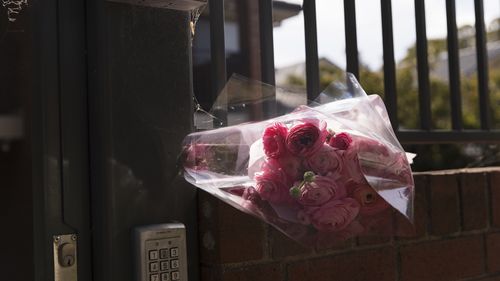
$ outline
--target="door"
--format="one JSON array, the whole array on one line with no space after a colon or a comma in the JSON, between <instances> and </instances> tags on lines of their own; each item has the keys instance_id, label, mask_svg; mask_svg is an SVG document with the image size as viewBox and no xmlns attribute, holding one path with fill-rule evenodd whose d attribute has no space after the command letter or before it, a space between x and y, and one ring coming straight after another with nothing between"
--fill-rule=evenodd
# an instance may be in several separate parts
<instances>
[{"instance_id":1,"label":"door","mask_svg":"<svg viewBox=\"0 0 500 281\"><path fill-rule=\"evenodd\" d=\"M54 240L60 234L74 234L77 246L77 280L133 280L132 229L140 225L174 222L184 223L186 228L190 280L198 280L197 243L196 190L177 177L176 162L183 137L192 130L191 13L185 9L174 9L165 1L123 1L75 1L50 0L46 1L9 1L23 8L16 13L16 22L10 22L4 7L0 11L0 49L2 53L2 85L0 119L12 108L18 108L24 122L22 139L9 140L11 154L1 154L2 182L9 190L1 198L2 214L8 214L8 231L2 231L3 243L0 253L3 276L9 280L54 280ZM3 147L4 140L0 129L0 141Z\"/></svg>"}]
</instances>

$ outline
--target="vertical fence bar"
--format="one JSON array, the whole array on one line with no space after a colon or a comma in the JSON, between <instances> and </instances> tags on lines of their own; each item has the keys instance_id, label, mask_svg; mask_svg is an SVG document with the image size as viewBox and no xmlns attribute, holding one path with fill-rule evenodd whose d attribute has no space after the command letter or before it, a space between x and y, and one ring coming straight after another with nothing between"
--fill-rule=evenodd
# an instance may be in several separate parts
<instances>
[{"instance_id":1,"label":"vertical fence bar","mask_svg":"<svg viewBox=\"0 0 500 281\"><path fill-rule=\"evenodd\" d=\"M484 17L484 9L483 0L475 0L475 18L476 40L477 66L477 71L479 98L480 117L481 129L486 130L490 130L490 109L488 104L489 102L488 75L488 61L486 43L486 39Z\"/></svg>"},{"instance_id":2,"label":"vertical fence bar","mask_svg":"<svg viewBox=\"0 0 500 281\"><path fill-rule=\"evenodd\" d=\"M305 39L306 63L306 74L307 96L308 100L313 100L319 95L320 91L319 63L318 58L317 32L316 19L316 11L315 0L303 0L304 23Z\"/></svg>"},{"instance_id":3,"label":"vertical fence bar","mask_svg":"<svg viewBox=\"0 0 500 281\"><path fill-rule=\"evenodd\" d=\"M399 126L398 122L397 101L396 78L396 74L394 54L393 24L392 21L392 9L391 0L381 0L381 11L382 25L383 47L384 73L384 84L385 100L388 110L389 117L394 130L397 130Z\"/></svg>"},{"instance_id":4,"label":"vertical fence bar","mask_svg":"<svg viewBox=\"0 0 500 281\"><path fill-rule=\"evenodd\" d=\"M420 120L421 129L426 130L431 130L431 111L430 90L427 43L425 14L425 5L424 0L415 0L415 12L416 34L417 61L418 83L419 98Z\"/></svg>"},{"instance_id":5,"label":"vertical fence bar","mask_svg":"<svg viewBox=\"0 0 500 281\"><path fill-rule=\"evenodd\" d=\"M274 55L273 32L273 0L259 0L259 21L260 43L261 65L261 77L263 82L275 86L275 74ZM263 113L263 118L275 117L276 109L277 111L275 97L266 101L263 105L262 111Z\"/></svg>"},{"instance_id":6,"label":"vertical fence bar","mask_svg":"<svg viewBox=\"0 0 500 281\"><path fill-rule=\"evenodd\" d=\"M272 0L259 0L259 11L260 33L261 61L262 81L268 84L275 85L275 72L274 57L273 30L273 4Z\"/></svg>"},{"instance_id":7,"label":"vertical fence bar","mask_svg":"<svg viewBox=\"0 0 500 281\"><path fill-rule=\"evenodd\" d=\"M345 28L346 50L346 56L347 72L353 73L359 81L359 70L358 53L357 40L356 23L355 0L344 0L344 14Z\"/></svg>"},{"instance_id":8,"label":"vertical fence bar","mask_svg":"<svg viewBox=\"0 0 500 281\"><path fill-rule=\"evenodd\" d=\"M217 96L223 88L227 79L225 54L224 13L224 0L209 0L210 18L210 32L212 79L213 86L212 91L213 97L217 97Z\"/></svg>"},{"instance_id":9,"label":"vertical fence bar","mask_svg":"<svg viewBox=\"0 0 500 281\"><path fill-rule=\"evenodd\" d=\"M210 42L211 54L212 98L214 102L218 95L223 89L227 79L225 52L224 5L224 0L209 0L210 22ZM227 125L227 118L225 109L213 113L219 120L214 120L214 126L218 127L223 125Z\"/></svg>"},{"instance_id":10,"label":"vertical fence bar","mask_svg":"<svg viewBox=\"0 0 500 281\"><path fill-rule=\"evenodd\" d=\"M461 101L460 78L459 52L456 19L456 9L455 0L446 0L447 26L448 63L449 69L450 106L451 106L452 129L456 130L462 130L462 108Z\"/></svg>"}]
</instances>

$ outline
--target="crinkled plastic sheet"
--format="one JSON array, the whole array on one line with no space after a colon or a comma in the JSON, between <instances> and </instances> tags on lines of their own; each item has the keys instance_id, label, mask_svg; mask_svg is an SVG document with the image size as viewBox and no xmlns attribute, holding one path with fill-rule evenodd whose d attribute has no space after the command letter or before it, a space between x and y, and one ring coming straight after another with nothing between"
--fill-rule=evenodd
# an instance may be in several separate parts
<instances>
[{"instance_id":1,"label":"crinkled plastic sheet","mask_svg":"<svg viewBox=\"0 0 500 281\"><path fill-rule=\"evenodd\" d=\"M198 110L196 118L197 126L206 130L188 135L184 141L183 166L186 180L236 208L259 218L274 226L285 234L306 246L324 248L348 238L364 235L412 235L414 185L410 165L413 155L405 153L393 132L383 100L375 94L368 97L353 75L346 74L346 80L334 82L306 107L305 94L277 88L238 76L231 77L209 114ZM283 156L277 162L266 155L262 139L266 129L277 123L285 125L289 135L293 127L310 122L317 124L318 128L326 126L329 139L347 135L351 142L347 149L343 150L323 142L313 156L293 156L295 160L285 161ZM265 195L262 191L262 179L267 171L277 171L272 166L275 161L279 171L285 171L288 193ZM302 173L312 169L312 159L319 159L319 150L338 158L339 168L322 172L315 170L314 181L307 181ZM321 193L312 201L302 201L305 187L312 188L328 182L333 178L337 189L331 199L321 203L317 198L323 198ZM301 194L299 198L291 196L293 188ZM311 202L318 204L306 205Z\"/></svg>"}]
</instances>

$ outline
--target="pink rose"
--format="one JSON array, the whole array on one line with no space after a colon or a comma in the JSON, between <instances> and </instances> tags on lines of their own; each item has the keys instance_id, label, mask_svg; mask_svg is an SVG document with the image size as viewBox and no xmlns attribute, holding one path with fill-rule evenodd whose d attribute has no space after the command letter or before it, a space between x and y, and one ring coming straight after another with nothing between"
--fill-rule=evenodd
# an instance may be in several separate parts
<instances>
[{"instance_id":1,"label":"pink rose","mask_svg":"<svg viewBox=\"0 0 500 281\"><path fill-rule=\"evenodd\" d=\"M321 148L329 132L326 129L326 123L322 122L314 122L309 121L293 126L286 137L286 146L289 152L290 152L294 155L301 157L305 157L309 156Z\"/></svg>"},{"instance_id":2,"label":"pink rose","mask_svg":"<svg viewBox=\"0 0 500 281\"><path fill-rule=\"evenodd\" d=\"M355 188L352 193L352 197L360 204L360 211L359 211L361 215L368 215L368 216L377 214L385 210L390 206L372 187L367 184L363 184L365 185L360 185Z\"/></svg>"},{"instance_id":3,"label":"pink rose","mask_svg":"<svg viewBox=\"0 0 500 281\"><path fill-rule=\"evenodd\" d=\"M286 126L281 123L275 123L265 129L262 139L265 153L267 157L273 158L277 158L283 156L286 152L285 139L287 135L288 130Z\"/></svg>"},{"instance_id":4,"label":"pink rose","mask_svg":"<svg viewBox=\"0 0 500 281\"><path fill-rule=\"evenodd\" d=\"M346 197L347 193L343 185L338 184L333 178L326 176L321 176L317 175L312 182L305 182L300 191L299 196L296 200L301 204L307 206L318 206L322 205L331 200L335 200L340 199Z\"/></svg>"},{"instance_id":5,"label":"pink rose","mask_svg":"<svg viewBox=\"0 0 500 281\"><path fill-rule=\"evenodd\" d=\"M308 209L311 219L312 224L320 231L326 231L335 232L340 231L344 229L355 219L359 212L359 203L355 200L351 198L343 198L345 199L335 200L331 201L324 205L320 207L313 207Z\"/></svg>"},{"instance_id":6,"label":"pink rose","mask_svg":"<svg viewBox=\"0 0 500 281\"><path fill-rule=\"evenodd\" d=\"M330 172L340 172L342 169L342 158L339 152L334 149L328 145L324 144L318 151L305 160L306 165L308 169L313 171L318 174L325 175Z\"/></svg>"},{"instance_id":7,"label":"pink rose","mask_svg":"<svg viewBox=\"0 0 500 281\"><path fill-rule=\"evenodd\" d=\"M290 186L289 181L287 176L282 169L264 169L264 171L255 174L256 184L255 189L262 199L271 203L281 204L294 202L289 193Z\"/></svg>"},{"instance_id":8,"label":"pink rose","mask_svg":"<svg viewBox=\"0 0 500 281\"><path fill-rule=\"evenodd\" d=\"M349 147L353 141L351 137L348 133L338 133L340 134L335 134L334 136L330 138L329 143L330 146L341 150L345 150L349 148Z\"/></svg>"}]
</instances>

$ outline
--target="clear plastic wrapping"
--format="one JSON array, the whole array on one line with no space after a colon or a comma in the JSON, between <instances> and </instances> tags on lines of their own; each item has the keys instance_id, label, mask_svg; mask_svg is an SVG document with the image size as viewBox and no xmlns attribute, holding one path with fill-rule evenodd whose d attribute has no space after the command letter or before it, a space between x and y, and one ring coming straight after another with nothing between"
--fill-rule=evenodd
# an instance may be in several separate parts
<instances>
[{"instance_id":1,"label":"clear plastic wrapping","mask_svg":"<svg viewBox=\"0 0 500 281\"><path fill-rule=\"evenodd\" d=\"M411 158L402 148L393 131L383 101L376 95L367 96L354 77L347 73L346 81L333 83L314 101L291 110L294 100L299 100L299 95L239 78L232 78L217 100L212 111L214 118L205 120L219 126L228 122L231 126L193 133L185 137L183 156L184 177L192 184L210 193L236 208L259 218L272 225L293 239L307 246L323 248L345 239L362 235L412 235L414 185L410 166ZM262 121L241 123L250 119L266 119Z\"/></svg>"}]
</instances>

